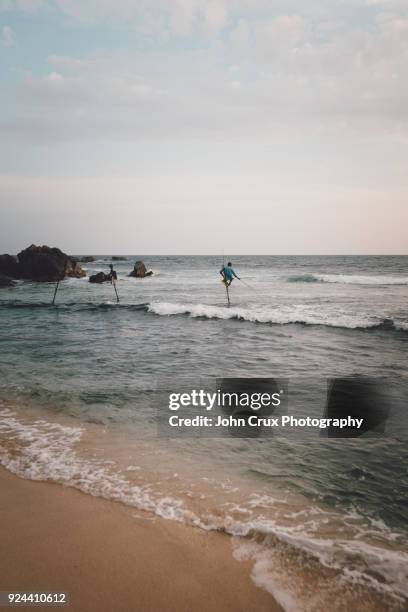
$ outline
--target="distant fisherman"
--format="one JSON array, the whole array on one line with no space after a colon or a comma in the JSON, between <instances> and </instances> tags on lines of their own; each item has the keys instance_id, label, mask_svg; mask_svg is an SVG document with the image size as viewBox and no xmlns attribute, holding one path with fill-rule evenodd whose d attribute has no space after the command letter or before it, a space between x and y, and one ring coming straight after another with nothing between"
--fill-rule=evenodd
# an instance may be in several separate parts
<instances>
[{"instance_id":1,"label":"distant fisherman","mask_svg":"<svg viewBox=\"0 0 408 612\"><path fill-rule=\"evenodd\" d=\"M117 274L113 267L113 264L110 264L109 267L110 267L110 271L109 275L111 283L114 284L116 283L117 279Z\"/></svg>"},{"instance_id":2,"label":"distant fisherman","mask_svg":"<svg viewBox=\"0 0 408 612\"><path fill-rule=\"evenodd\" d=\"M112 264L109 265L110 269L110 273L108 276L109 279L114 288L116 296L117 301L119 304L119 297L116 286L117 278L117 274L115 270L114 269Z\"/></svg>"},{"instance_id":3,"label":"distant fisherman","mask_svg":"<svg viewBox=\"0 0 408 612\"><path fill-rule=\"evenodd\" d=\"M220 271L220 273L223 278L224 283L228 286L230 286L232 282L234 277L240 280L240 278L235 272L232 267L232 263L228 262L227 266L223 266L223 267Z\"/></svg>"}]
</instances>

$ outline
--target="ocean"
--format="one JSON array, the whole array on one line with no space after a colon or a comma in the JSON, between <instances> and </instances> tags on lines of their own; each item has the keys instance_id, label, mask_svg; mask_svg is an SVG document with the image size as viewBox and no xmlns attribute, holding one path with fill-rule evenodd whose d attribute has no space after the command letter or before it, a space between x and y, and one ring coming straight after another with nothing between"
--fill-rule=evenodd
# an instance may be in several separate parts
<instances>
[{"instance_id":1,"label":"ocean","mask_svg":"<svg viewBox=\"0 0 408 612\"><path fill-rule=\"evenodd\" d=\"M408 602L408 418L407 414L408 256L336 256L226 256L242 280L234 280L230 289L231 308L227 308L225 288L219 274L223 256L127 256L126 260L117 262L119 304L111 284L93 285L86 278L61 281L55 307L51 305L55 284L20 282L14 287L0 289L1 350L0 355L0 464L24 478L53 481L133 506L135 511L230 534L233 556L253 561L252 578L258 585L270 591L286 610L404 610ZM329 439L315 434L258 438L162 436L158 428L158 417L166 392L222 377L271 377L288 380L290 409L299 414L321 416L328 379L353 376L376 380L387 395L391 414L385 432L352 439ZM143 259L154 276L142 279L127 277L136 259ZM100 255L84 266L88 274L107 270L112 258Z\"/></svg>"}]
</instances>

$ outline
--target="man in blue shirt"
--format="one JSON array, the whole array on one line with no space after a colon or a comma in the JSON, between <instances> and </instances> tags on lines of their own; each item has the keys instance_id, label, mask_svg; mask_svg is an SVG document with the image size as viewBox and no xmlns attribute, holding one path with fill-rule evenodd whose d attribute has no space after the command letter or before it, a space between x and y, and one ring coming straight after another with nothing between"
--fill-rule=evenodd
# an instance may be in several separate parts
<instances>
[{"instance_id":1,"label":"man in blue shirt","mask_svg":"<svg viewBox=\"0 0 408 612\"><path fill-rule=\"evenodd\" d=\"M236 274L232 267L232 263L228 262L227 266L223 266L223 267L220 271L220 273L223 278L223 282L229 287L232 282L234 277L240 280L240 279Z\"/></svg>"}]
</instances>

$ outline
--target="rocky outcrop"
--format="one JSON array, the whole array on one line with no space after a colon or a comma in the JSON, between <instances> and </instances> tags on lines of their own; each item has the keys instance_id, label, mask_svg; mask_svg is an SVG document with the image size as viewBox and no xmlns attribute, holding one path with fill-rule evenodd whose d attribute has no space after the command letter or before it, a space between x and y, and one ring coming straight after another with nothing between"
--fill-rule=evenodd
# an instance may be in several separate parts
<instances>
[{"instance_id":1,"label":"rocky outcrop","mask_svg":"<svg viewBox=\"0 0 408 612\"><path fill-rule=\"evenodd\" d=\"M14 283L12 279L10 277L0 273L0 288L5 287L9 287L14 285Z\"/></svg>"},{"instance_id":2,"label":"rocky outcrop","mask_svg":"<svg viewBox=\"0 0 408 612\"><path fill-rule=\"evenodd\" d=\"M77 278L81 278L86 276L86 272L82 269L78 261L69 258L67 264L65 271L65 276L68 277Z\"/></svg>"},{"instance_id":3,"label":"rocky outcrop","mask_svg":"<svg viewBox=\"0 0 408 612\"><path fill-rule=\"evenodd\" d=\"M95 261L95 258L92 256L83 256L78 258L77 257L77 262L78 261L81 263L91 263Z\"/></svg>"},{"instance_id":4,"label":"rocky outcrop","mask_svg":"<svg viewBox=\"0 0 408 612\"><path fill-rule=\"evenodd\" d=\"M72 259L58 248L53 248L46 246L40 246L33 245L23 250L17 255L17 259L9 255L4 255L0 256L0 273L13 278L37 281L53 282L68 277L80 278L87 275L78 262Z\"/></svg>"},{"instance_id":5,"label":"rocky outcrop","mask_svg":"<svg viewBox=\"0 0 408 612\"><path fill-rule=\"evenodd\" d=\"M56 281L65 277L65 270L68 263L68 256L59 249L46 246L40 246L32 245L25 249L18 254L18 272L19 278L38 281Z\"/></svg>"},{"instance_id":6,"label":"rocky outcrop","mask_svg":"<svg viewBox=\"0 0 408 612\"><path fill-rule=\"evenodd\" d=\"M93 283L97 283L110 282L111 278L110 274L106 274L103 272L99 272L89 277L89 282Z\"/></svg>"},{"instance_id":7,"label":"rocky outcrop","mask_svg":"<svg viewBox=\"0 0 408 612\"><path fill-rule=\"evenodd\" d=\"M143 261L137 261L134 266L134 269L130 272L129 276L131 277L142 278L150 276L153 274L153 271L147 271L146 267Z\"/></svg>"},{"instance_id":8,"label":"rocky outcrop","mask_svg":"<svg viewBox=\"0 0 408 612\"><path fill-rule=\"evenodd\" d=\"M18 270L18 263L17 258L7 254L3 254L5 255L0 255L0 273L11 278L17 278Z\"/></svg>"},{"instance_id":9,"label":"rocky outcrop","mask_svg":"<svg viewBox=\"0 0 408 612\"><path fill-rule=\"evenodd\" d=\"M127 261L127 258L122 256L113 256L111 257L112 261Z\"/></svg>"}]
</instances>

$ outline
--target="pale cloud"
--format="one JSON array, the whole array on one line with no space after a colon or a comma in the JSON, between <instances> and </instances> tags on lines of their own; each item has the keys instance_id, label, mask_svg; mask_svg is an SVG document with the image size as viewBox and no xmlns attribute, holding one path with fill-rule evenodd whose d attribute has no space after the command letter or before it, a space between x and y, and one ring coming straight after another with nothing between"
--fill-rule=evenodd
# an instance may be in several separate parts
<instances>
[{"instance_id":1,"label":"pale cloud","mask_svg":"<svg viewBox=\"0 0 408 612\"><path fill-rule=\"evenodd\" d=\"M244 53L251 43L250 28L249 24L245 19L241 18L231 32L229 36L229 40L234 48Z\"/></svg>"},{"instance_id":2,"label":"pale cloud","mask_svg":"<svg viewBox=\"0 0 408 612\"><path fill-rule=\"evenodd\" d=\"M55 55L48 56L48 61L51 65L65 69L72 70L77 70L90 65L90 61L83 59L69 56Z\"/></svg>"},{"instance_id":3,"label":"pale cloud","mask_svg":"<svg viewBox=\"0 0 408 612\"><path fill-rule=\"evenodd\" d=\"M258 218L267 219L269 207L277 203L276 226L281 221L289 231L294 218L298 239L310 221L310 209L317 220L330 211L324 230L336 241L335 226L340 205L348 211L341 223L350 220L355 232L355 251L372 202L378 218L376 233L381 233L382 217L386 217L390 236L395 219L403 226L407 187L408 141L408 3L397 0L173 0L49 0L45 3L0 2L2 10L40 10L48 6L47 19L57 19L72 32L73 45L62 54L43 43L44 58L27 56L18 62L24 72L12 71L17 82L7 84L8 111L0 114L0 129L16 155L2 154L7 165L14 156L35 176L47 173L42 183L28 182L24 193L16 193L20 177L2 187L26 207L35 195L36 206L50 210L56 201L89 210L88 227L101 205L123 200L127 219L132 219L136 192L147 218L163 220L161 240L173 223L172 212L180 205L180 216L191 229L199 206L213 206L212 224L218 209L228 218L230 208L238 202L243 219L259 225ZM69 172L83 175L97 172L91 184L68 177ZM152 175L147 183L118 179L122 173L129 176ZM357 223L353 223L356 203L365 202ZM54 185L53 169L67 180ZM107 32L123 36L116 46ZM80 33L81 46L76 47L76 27ZM264 251L270 249L266 227ZM385 211L394 205L393 220Z\"/></svg>"},{"instance_id":4,"label":"pale cloud","mask_svg":"<svg viewBox=\"0 0 408 612\"><path fill-rule=\"evenodd\" d=\"M61 74L60 74L56 72L53 72L46 76L44 80L49 82L50 83L61 83L65 80L64 79Z\"/></svg>"},{"instance_id":5,"label":"pale cloud","mask_svg":"<svg viewBox=\"0 0 408 612\"><path fill-rule=\"evenodd\" d=\"M381 13L373 19L370 27L336 28L331 25L322 38L320 25L328 22L295 13L249 20L240 19L222 40L180 53L168 53L165 46L161 53L136 53L129 51L114 51L81 57L49 55L50 70L44 76L27 73L16 95L16 109L24 118L22 132L27 135L40 133L34 128L29 130L29 124L41 123L44 133L56 139L106 138L133 140L168 137L212 139L215 132L224 138L246 139L249 134L275 138L278 132L286 133L295 124L297 130L306 133L348 134L351 138L389 135L400 140L408 124L408 38L405 31L407 20L403 13ZM178 0L178 22L171 27L183 33L194 27L195 12L190 10L200 8L200 1ZM212 24L221 27L221 12ZM168 9L168 2L162 0L162 5ZM49 109L45 115L40 108ZM18 130L17 123L10 129Z\"/></svg>"},{"instance_id":6,"label":"pale cloud","mask_svg":"<svg viewBox=\"0 0 408 612\"><path fill-rule=\"evenodd\" d=\"M1 40L1 44L6 47L10 47L14 45L15 43L15 35L13 29L9 26L7 25L2 27L0 39Z\"/></svg>"},{"instance_id":7,"label":"pale cloud","mask_svg":"<svg viewBox=\"0 0 408 612\"><path fill-rule=\"evenodd\" d=\"M57 131L64 134L64 128L68 129L74 138L80 135L84 127L82 123L89 122L98 133L104 133L104 122L107 126L111 118L113 124L122 124L128 118L126 113L141 112L148 113L150 108L146 104L155 105L163 93L145 79L129 69L101 58L89 61L63 56L50 56L49 61L54 67L58 66L58 70L52 70L43 76L37 77L30 72L25 75L18 92L18 103L21 109L29 107L29 121L35 122L38 118L36 114L36 108L44 121L42 109L47 109L46 125L61 124L62 130ZM85 131L89 134L89 126ZM149 112L153 112L152 105ZM117 117L120 112L121 118Z\"/></svg>"},{"instance_id":8,"label":"pale cloud","mask_svg":"<svg viewBox=\"0 0 408 612\"><path fill-rule=\"evenodd\" d=\"M405 33L407 33L408 29L408 18L396 18L398 19L393 19L391 22L392 27L396 30Z\"/></svg>"},{"instance_id":9,"label":"pale cloud","mask_svg":"<svg viewBox=\"0 0 408 612\"><path fill-rule=\"evenodd\" d=\"M385 7L389 9L395 9L402 8L406 6L406 1L404 0L366 0L366 6L382 7L380 6Z\"/></svg>"},{"instance_id":10,"label":"pale cloud","mask_svg":"<svg viewBox=\"0 0 408 612\"><path fill-rule=\"evenodd\" d=\"M206 23L208 27L212 30L217 30L223 27L227 22L228 15L226 7L220 1L208 3L204 8L204 14Z\"/></svg>"},{"instance_id":11,"label":"pale cloud","mask_svg":"<svg viewBox=\"0 0 408 612\"><path fill-rule=\"evenodd\" d=\"M116 23L120 22L143 32L158 35L165 35L170 34L185 36L191 34L197 25L205 20L204 13L208 2L204 0L88 0L81 1L75 0L54 0L55 5L63 12L73 18L87 22L109 21ZM216 12L213 10L213 19L217 18Z\"/></svg>"},{"instance_id":12,"label":"pale cloud","mask_svg":"<svg viewBox=\"0 0 408 612\"><path fill-rule=\"evenodd\" d=\"M45 0L0 0L0 12L7 12L20 11L28 13L34 13L45 6L46 4Z\"/></svg>"}]
</instances>

